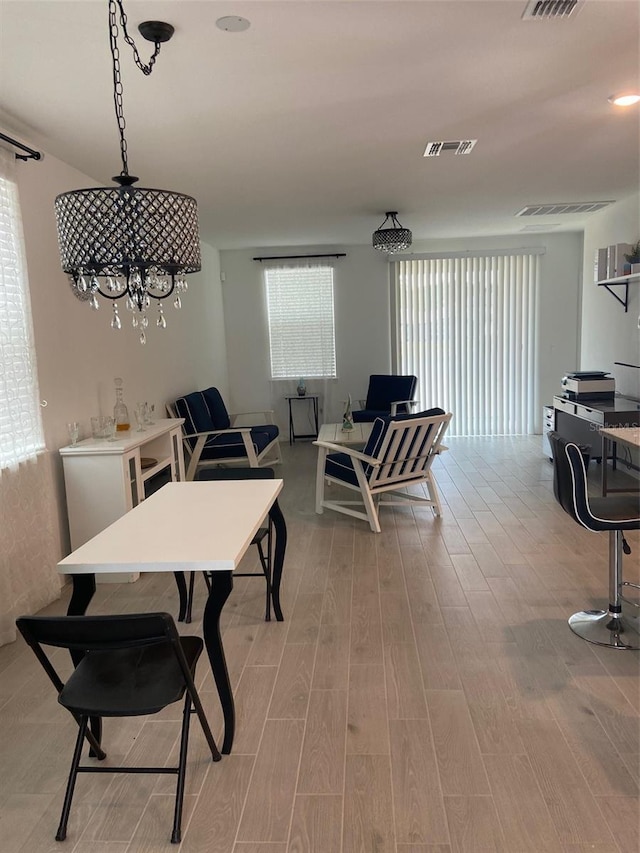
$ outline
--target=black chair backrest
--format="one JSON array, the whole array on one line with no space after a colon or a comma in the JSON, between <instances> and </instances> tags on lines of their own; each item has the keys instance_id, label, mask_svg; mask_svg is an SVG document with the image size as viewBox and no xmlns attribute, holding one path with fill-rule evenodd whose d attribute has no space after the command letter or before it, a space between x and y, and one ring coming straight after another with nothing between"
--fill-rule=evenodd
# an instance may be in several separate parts
<instances>
[{"instance_id":1,"label":"black chair backrest","mask_svg":"<svg viewBox=\"0 0 640 853\"><path fill-rule=\"evenodd\" d=\"M16 619L16 625L29 645L34 649L38 644L80 651L106 650L128 648L159 643L179 644L179 637L172 616L167 613L154 613L90 616L26 616Z\"/></svg>"},{"instance_id":2,"label":"black chair backrest","mask_svg":"<svg viewBox=\"0 0 640 853\"><path fill-rule=\"evenodd\" d=\"M235 468L224 468L204 469L198 472L197 480L239 480L262 479L275 479L275 474L274 469L270 467L255 468L247 467L239 467Z\"/></svg>"},{"instance_id":3,"label":"black chair backrest","mask_svg":"<svg viewBox=\"0 0 640 853\"><path fill-rule=\"evenodd\" d=\"M594 526L594 518L589 505L587 482L587 472L583 452L578 445L563 438L557 432L551 432L548 437L551 445L554 470L554 494L558 502L562 507L574 520L590 529L600 529Z\"/></svg>"},{"instance_id":4,"label":"black chair backrest","mask_svg":"<svg viewBox=\"0 0 640 853\"><path fill-rule=\"evenodd\" d=\"M566 447L568 442L555 432L550 432L548 436L552 451L554 477L553 480L554 496L562 508L578 522L574 507L573 486L573 480L570 462L566 454Z\"/></svg>"}]
</instances>

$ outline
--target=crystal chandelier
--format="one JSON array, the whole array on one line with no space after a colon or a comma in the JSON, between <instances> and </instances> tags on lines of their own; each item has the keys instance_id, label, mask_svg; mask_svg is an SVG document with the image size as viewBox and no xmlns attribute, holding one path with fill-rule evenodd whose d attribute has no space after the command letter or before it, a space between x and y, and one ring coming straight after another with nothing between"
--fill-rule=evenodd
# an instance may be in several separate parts
<instances>
[{"instance_id":1,"label":"crystal chandelier","mask_svg":"<svg viewBox=\"0 0 640 853\"><path fill-rule=\"evenodd\" d=\"M384 221L372 235L372 244L375 249L389 254L403 251L410 247L412 242L412 234L410 230L402 227L397 218L397 212L386 212ZM385 227L390 219L390 226Z\"/></svg>"},{"instance_id":2,"label":"crystal chandelier","mask_svg":"<svg viewBox=\"0 0 640 853\"><path fill-rule=\"evenodd\" d=\"M199 271L201 266L196 199L184 194L133 186L139 179L129 174L118 44L118 9L123 37L132 48L136 65L146 76L151 73L162 43L171 39L175 28L164 22L150 21L140 24L139 31L144 38L154 43L154 50L147 65L141 62L135 43L126 30L127 19L121 0L109 0L109 25L115 111L119 130L122 167L121 174L113 178L117 186L82 189L61 194L54 200L62 270L68 274L72 291L79 300L87 301L94 311L100 307L99 296L112 301L113 309L111 328L118 330L122 327L117 300L124 298L126 307L132 315L133 327L140 331L140 343L145 344L149 320L147 313L154 299L157 304L157 327L166 328L162 301L175 294L174 307L181 308L181 294L187 289L186 274Z\"/></svg>"}]
</instances>

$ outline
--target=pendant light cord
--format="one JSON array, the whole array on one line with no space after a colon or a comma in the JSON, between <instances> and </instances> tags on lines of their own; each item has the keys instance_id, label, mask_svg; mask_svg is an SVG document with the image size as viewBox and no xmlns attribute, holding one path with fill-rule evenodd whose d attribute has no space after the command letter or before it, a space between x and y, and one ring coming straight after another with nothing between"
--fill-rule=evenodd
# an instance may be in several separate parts
<instances>
[{"instance_id":1,"label":"pendant light cord","mask_svg":"<svg viewBox=\"0 0 640 853\"><path fill-rule=\"evenodd\" d=\"M120 144L122 164L121 177L129 178L127 150L127 142L125 136L126 124L123 109L123 89L120 71L120 58L118 44L118 30L117 11L120 10L120 22L124 39L132 48L135 64L146 76L150 75L160 50L161 44L156 41L153 53L147 65L141 61L135 42L128 33L126 26L127 22L127 17L123 7L122 0L109 0L109 18L110 46L112 58L115 109L120 138Z\"/></svg>"}]
</instances>

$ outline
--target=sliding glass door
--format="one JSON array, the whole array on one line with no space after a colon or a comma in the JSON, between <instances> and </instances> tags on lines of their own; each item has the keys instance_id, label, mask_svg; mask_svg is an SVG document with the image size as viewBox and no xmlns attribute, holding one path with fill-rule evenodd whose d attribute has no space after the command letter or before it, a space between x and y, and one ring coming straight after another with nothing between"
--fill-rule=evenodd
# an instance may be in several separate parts
<instances>
[{"instance_id":1,"label":"sliding glass door","mask_svg":"<svg viewBox=\"0 0 640 853\"><path fill-rule=\"evenodd\" d=\"M514 435L534 433L537 408L536 389L537 354L536 347L537 296L539 273L539 252L523 253L518 252L420 258L392 261L393 307L397 372L418 376L417 398L421 408L439 406L454 413L449 430L450 435Z\"/></svg>"}]
</instances>

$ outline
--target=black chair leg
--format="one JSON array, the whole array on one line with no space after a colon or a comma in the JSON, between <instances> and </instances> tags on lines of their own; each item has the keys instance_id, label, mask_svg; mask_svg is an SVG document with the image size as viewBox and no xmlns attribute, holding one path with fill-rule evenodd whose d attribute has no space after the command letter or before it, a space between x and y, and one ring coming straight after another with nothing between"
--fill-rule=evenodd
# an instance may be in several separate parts
<instances>
[{"instance_id":1,"label":"black chair leg","mask_svg":"<svg viewBox=\"0 0 640 853\"><path fill-rule=\"evenodd\" d=\"M192 619L192 610L194 594L195 572L190 572L188 589L186 610L185 619L185 623L191 623Z\"/></svg>"},{"instance_id":2,"label":"black chair leg","mask_svg":"<svg viewBox=\"0 0 640 853\"><path fill-rule=\"evenodd\" d=\"M67 832L67 825L71 807L84 740L87 732L87 717L83 715L80 719L78 733L75 746L66 790L63 805L59 826L55 837L56 841L61 841L65 840Z\"/></svg>"},{"instance_id":3,"label":"black chair leg","mask_svg":"<svg viewBox=\"0 0 640 853\"><path fill-rule=\"evenodd\" d=\"M271 621L271 601L272 595L271 572L271 525L267 537L267 554L265 555L261 542L256 543L259 554L260 561L266 582L266 596L265 621Z\"/></svg>"},{"instance_id":4,"label":"black chair leg","mask_svg":"<svg viewBox=\"0 0 640 853\"><path fill-rule=\"evenodd\" d=\"M181 825L185 785L187 755L189 730L191 711L191 696L186 692L183 710L183 721L182 726L178 769L174 813L174 819L171 839L171 843L178 844L181 840Z\"/></svg>"}]
</instances>

